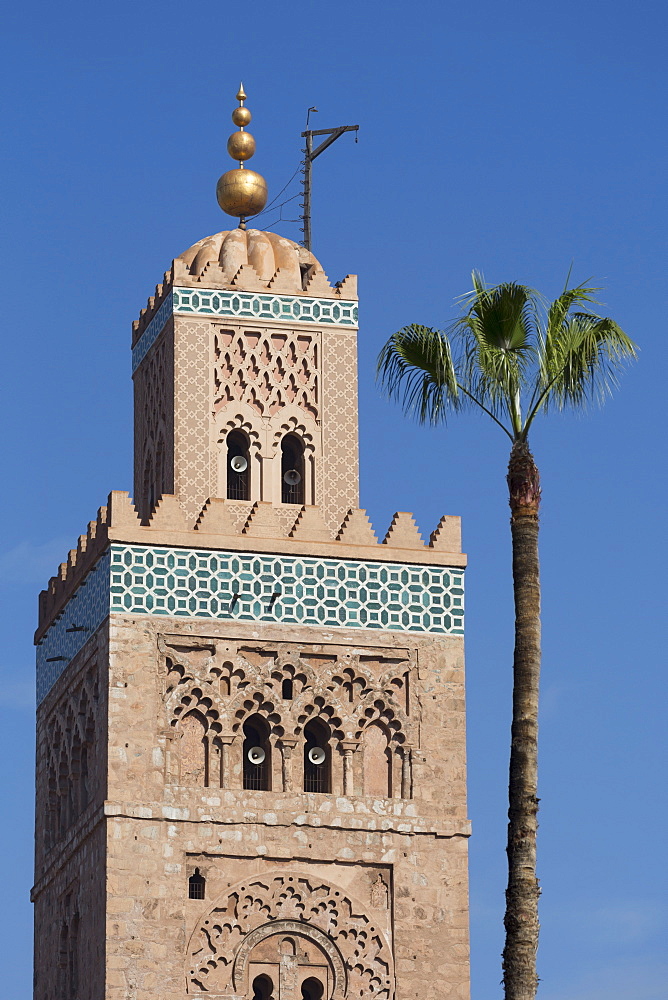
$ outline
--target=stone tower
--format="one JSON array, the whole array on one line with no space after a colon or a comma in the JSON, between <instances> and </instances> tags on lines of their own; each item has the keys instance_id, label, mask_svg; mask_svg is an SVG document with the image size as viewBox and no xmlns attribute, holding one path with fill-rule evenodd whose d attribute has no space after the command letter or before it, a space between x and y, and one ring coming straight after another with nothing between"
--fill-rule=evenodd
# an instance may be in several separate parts
<instances>
[{"instance_id":1,"label":"stone tower","mask_svg":"<svg viewBox=\"0 0 668 1000\"><path fill-rule=\"evenodd\" d=\"M356 363L357 298L353 276L332 287L315 256L280 236L241 228L202 240L175 260L134 329L135 431L135 500L115 491L40 597L37 643L37 797L35 903L35 1000L324 1000L458 998L468 997L468 925L463 644L463 559L457 517L443 517L425 545L410 514L398 513L380 542L358 502Z\"/></svg>"}]
</instances>

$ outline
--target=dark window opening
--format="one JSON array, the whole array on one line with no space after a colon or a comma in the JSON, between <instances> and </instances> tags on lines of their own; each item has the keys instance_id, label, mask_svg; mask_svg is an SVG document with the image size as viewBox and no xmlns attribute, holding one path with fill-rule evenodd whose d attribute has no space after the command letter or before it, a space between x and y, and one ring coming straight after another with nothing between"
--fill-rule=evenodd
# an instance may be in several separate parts
<instances>
[{"instance_id":1,"label":"dark window opening","mask_svg":"<svg viewBox=\"0 0 668 1000\"><path fill-rule=\"evenodd\" d=\"M293 696L293 681L290 679L284 679L282 682L282 698L286 700L292 700Z\"/></svg>"},{"instance_id":2,"label":"dark window opening","mask_svg":"<svg viewBox=\"0 0 668 1000\"><path fill-rule=\"evenodd\" d=\"M304 788L305 792L329 793L331 789L330 773L331 769L331 757L329 743L329 733L327 727L319 720L313 720L305 727L304 764Z\"/></svg>"},{"instance_id":3,"label":"dark window opening","mask_svg":"<svg viewBox=\"0 0 668 1000\"><path fill-rule=\"evenodd\" d=\"M189 879L189 899L205 899L205 890L206 880L200 873L200 868L195 868L194 874Z\"/></svg>"},{"instance_id":4,"label":"dark window opening","mask_svg":"<svg viewBox=\"0 0 668 1000\"><path fill-rule=\"evenodd\" d=\"M262 974L254 978L252 985L253 995L253 1000L272 1000L274 987L273 982L268 975Z\"/></svg>"},{"instance_id":5,"label":"dark window opening","mask_svg":"<svg viewBox=\"0 0 668 1000\"><path fill-rule=\"evenodd\" d=\"M227 499L250 500L250 461L247 442L243 434L237 431L232 431L227 438Z\"/></svg>"},{"instance_id":6,"label":"dark window opening","mask_svg":"<svg viewBox=\"0 0 668 1000\"><path fill-rule=\"evenodd\" d=\"M315 271L315 265L307 264L300 264L301 284L302 289L306 290L308 282Z\"/></svg>"},{"instance_id":7,"label":"dark window opening","mask_svg":"<svg viewBox=\"0 0 668 1000\"><path fill-rule=\"evenodd\" d=\"M260 716L255 716L244 723L243 730L244 734L243 751L243 789L262 790L271 790L271 749L267 724Z\"/></svg>"},{"instance_id":8,"label":"dark window opening","mask_svg":"<svg viewBox=\"0 0 668 1000\"><path fill-rule=\"evenodd\" d=\"M319 1000L323 997L324 989L323 984L317 979L313 977L310 977L302 983L301 990L303 1000Z\"/></svg>"},{"instance_id":9,"label":"dark window opening","mask_svg":"<svg viewBox=\"0 0 668 1000\"><path fill-rule=\"evenodd\" d=\"M282 503L297 504L303 505L305 501L304 474L304 452L303 445L299 438L291 434L283 438L281 444L282 455L281 464L281 471Z\"/></svg>"}]
</instances>

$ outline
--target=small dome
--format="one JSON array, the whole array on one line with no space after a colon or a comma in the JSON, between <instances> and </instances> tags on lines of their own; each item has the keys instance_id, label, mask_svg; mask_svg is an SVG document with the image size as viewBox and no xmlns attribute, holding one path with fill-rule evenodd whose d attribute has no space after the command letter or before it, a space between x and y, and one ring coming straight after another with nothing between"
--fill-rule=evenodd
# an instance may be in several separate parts
<instances>
[{"instance_id":1,"label":"small dome","mask_svg":"<svg viewBox=\"0 0 668 1000\"><path fill-rule=\"evenodd\" d=\"M242 265L251 265L261 283L268 286L280 268L281 275L281 288L286 290L303 291L310 278L317 273L323 274L322 267L312 253L297 243L273 233L250 229L244 230L238 228L230 231L224 231L202 239L180 255L178 259L184 262L190 275L198 279L210 265L219 266L228 282L232 281Z\"/></svg>"}]
</instances>

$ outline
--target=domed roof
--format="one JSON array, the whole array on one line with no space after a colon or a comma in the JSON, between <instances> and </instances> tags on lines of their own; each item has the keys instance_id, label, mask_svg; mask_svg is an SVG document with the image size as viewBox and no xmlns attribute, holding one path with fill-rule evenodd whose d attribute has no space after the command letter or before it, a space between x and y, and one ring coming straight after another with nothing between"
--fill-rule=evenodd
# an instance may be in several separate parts
<instances>
[{"instance_id":1,"label":"domed roof","mask_svg":"<svg viewBox=\"0 0 668 1000\"><path fill-rule=\"evenodd\" d=\"M318 274L325 277L322 267L311 252L291 240L273 233L251 229L245 230L238 228L230 231L224 231L205 238L196 243L177 258L185 264L189 274L195 278L201 278L205 271L213 269L222 271L223 280L231 284L241 268L250 265L262 286L269 287L280 269L280 290L306 291L306 285Z\"/></svg>"}]
</instances>

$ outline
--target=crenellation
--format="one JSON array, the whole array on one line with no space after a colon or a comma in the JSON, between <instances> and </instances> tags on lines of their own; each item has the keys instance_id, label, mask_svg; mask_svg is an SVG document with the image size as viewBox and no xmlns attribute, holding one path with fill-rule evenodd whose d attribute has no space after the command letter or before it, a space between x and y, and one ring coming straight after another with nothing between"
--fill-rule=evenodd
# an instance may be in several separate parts
<instances>
[{"instance_id":1,"label":"crenellation","mask_svg":"<svg viewBox=\"0 0 668 1000\"><path fill-rule=\"evenodd\" d=\"M49 580L45 589L39 594L38 621L38 628L34 638L37 643L51 621L61 612L63 607L82 582L106 547L108 540L108 508L104 506L98 509L97 520L89 522L86 536L81 536L77 550L72 550L67 562L60 564L56 575Z\"/></svg>"},{"instance_id":2,"label":"crenellation","mask_svg":"<svg viewBox=\"0 0 668 1000\"><path fill-rule=\"evenodd\" d=\"M332 533L325 522L320 507L316 506L303 506L300 511L294 524L289 532L288 537L304 541L319 541L330 542L332 538Z\"/></svg>"},{"instance_id":3,"label":"crenellation","mask_svg":"<svg viewBox=\"0 0 668 1000\"><path fill-rule=\"evenodd\" d=\"M433 549L440 551L461 551L461 518L452 516L443 515L440 520L436 528L430 535L429 546Z\"/></svg>"},{"instance_id":4,"label":"crenellation","mask_svg":"<svg viewBox=\"0 0 668 1000\"><path fill-rule=\"evenodd\" d=\"M337 532L331 533L317 506L302 506L293 513L287 526L282 516L285 510L267 502L257 502L251 506L240 528L232 503L218 498L208 499L193 525L189 522L177 497L168 494L161 498L149 520L143 522L127 491L111 491L107 504L99 509L98 518L89 523L87 534L81 536L76 550L70 550L67 562L62 563L39 597L39 623L35 641L40 639L111 542L155 544L159 537L161 543L194 548L221 548L242 551L257 549L285 553L307 551L310 555L390 561L407 561L435 565L465 566L466 560L459 547L448 549L447 544L460 546L460 518L444 516L430 538L430 544L425 546L411 513L397 512L380 544L365 511L358 508L349 510Z\"/></svg>"},{"instance_id":5,"label":"crenellation","mask_svg":"<svg viewBox=\"0 0 668 1000\"><path fill-rule=\"evenodd\" d=\"M424 546L424 542L411 513L407 512L396 512L393 516L391 523L381 544L399 548L418 549Z\"/></svg>"}]
</instances>

